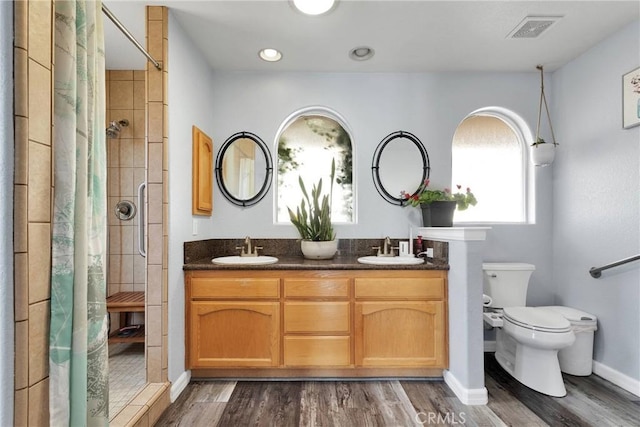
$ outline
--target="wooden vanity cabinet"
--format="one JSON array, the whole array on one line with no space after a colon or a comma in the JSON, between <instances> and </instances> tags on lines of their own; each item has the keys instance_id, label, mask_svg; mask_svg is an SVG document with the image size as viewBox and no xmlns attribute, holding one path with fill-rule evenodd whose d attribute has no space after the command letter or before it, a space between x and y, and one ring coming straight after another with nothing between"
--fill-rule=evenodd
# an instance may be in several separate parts
<instances>
[{"instance_id":1,"label":"wooden vanity cabinet","mask_svg":"<svg viewBox=\"0 0 640 427\"><path fill-rule=\"evenodd\" d=\"M382 273L375 277L355 278L355 362L357 367L405 367L409 368L430 367L445 367L447 362L445 283L445 277L387 277Z\"/></svg>"},{"instance_id":2,"label":"wooden vanity cabinet","mask_svg":"<svg viewBox=\"0 0 640 427\"><path fill-rule=\"evenodd\" d=\"M205 274L199 272L186 276L189 283L187 287L188 298L187 313L187 360L190 368L232 367L267 367L278 366L280 362L280 280L276 277L241 277L224 274Z\"/></svg>"},{"instance_id":3,"label":"wooden vanity cabinet","mask_svg":"<svg viewBox=\"0 0 640 427\"><path fill-rule=\"evenodd\" d=\"M225 376L219 371L213 372L212 368L232 369L233 376L298 376L302 375L325 376L360 376L411 375L439 376L448 363L446 283L447 272L439 270L199 270L186 272L187 368L195 370L201 376Z\"/></svg>"}]
</instances>

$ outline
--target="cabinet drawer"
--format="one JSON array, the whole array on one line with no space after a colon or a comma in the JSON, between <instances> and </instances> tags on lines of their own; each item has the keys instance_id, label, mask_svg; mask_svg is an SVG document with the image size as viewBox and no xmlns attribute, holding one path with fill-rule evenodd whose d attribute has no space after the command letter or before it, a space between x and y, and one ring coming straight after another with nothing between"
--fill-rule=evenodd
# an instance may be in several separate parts
<instances>
[{"instance_id":1,"label":"cabinet drawer","mask_svg":"<svg viewBox=\"0 0 640 427\"><path fill-rule=\"evenodd\" d=\"M254 299L271 299L279 297L279 278L193 278L191 281L191 298L231 298Z\"/></svg>"},{"instance_id":2,"label":"cabinet drawer","mask_svg":"<svg viewBox=\"0 0 640 427\"><path fill-rule=\"evenodd\" d=\"M284 291L285 297L292 298L347 298L349 295L349 278L334 278L318 279L320 278L306 279L301 279L284 279Z\"/></svg>"},{"instance_id":3,"label":"cabinet drawer","mask_svg":"<svg viewBox=\"0 0 640 427\"><path fill-rule=\"evenodd\" d=\"M350 317L349 302L286 302L284 305L284 333L311 333L309 332L324 333L328 332L337 333L348 333L350 330Z\"/></svg>"},{"instance_id":4,"label":"cabinet drawer","mask_svg":"<svg viewBox=\"0 0 640 427\"><path fill-rule=\"evenodd\" d=\"M386 278L383 277L379 278L355 278L355 294L356 298L380 298L443 299L445 295L444 282L444 278L402 278L392 277Z\"/></svg>"},{"instance_id":5,"label":"cabinet drawer","mask_svg":"<svg viewBox=\"0 0 640 427\"><path fill-rule=\"evenodd\" d=\"M347 336L343 336L295 337L284 337L284 366L350 366L350 338Z\"/></svg>"}]
</instances>

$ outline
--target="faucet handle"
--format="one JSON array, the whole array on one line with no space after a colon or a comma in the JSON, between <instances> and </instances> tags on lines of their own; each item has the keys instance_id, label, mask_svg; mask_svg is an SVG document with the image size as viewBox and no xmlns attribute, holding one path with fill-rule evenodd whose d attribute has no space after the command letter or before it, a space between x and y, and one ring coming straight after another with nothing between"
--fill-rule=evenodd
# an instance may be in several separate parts
<instances>
[{"instance_id":1,"label":"faucet handle","mask_svg":"<svg viewBox=\"0 0 640 427\"><path fill-rule=\"evenodd\" d=\"M263 248L263 246L254 246L254 250L253 254L256 256L259 256L258 251L258 250L262 250Z\"/></svg>"},{"instance_id":2,"label":"faucet handle","mask_svg":"<svg viewBox=\"0 0 640 427\"><path fill-rule=\"evenodd\" d=\"M399 255L399 246L394 246L396 247L391 247L391 251L390 252L392 256L395 256L393 252L393 250L396 250L398 253Z\"/></svg>"},{"instance_id":3,"label":"faucet handle","mask_svg":"<svg viewBox=\"0 0 640 427\"><path fill-rule=\"evenodd\" d=\"M372 246L371 249L373 250L377 250L377 256L380 256L381 254L381 247L379 246Z\"/></svg>"},{"instance_id":4,"label":"faucet handle","mask_svg":"<svg viewBox=\"0 0 640 427\"><path fill-rule=\"evenodd\" d=\"M245 252L245 247L243 246L236 246L235 248L236 250L240 250L240 255L242 256Z\"/></svg>"}]
</instances>

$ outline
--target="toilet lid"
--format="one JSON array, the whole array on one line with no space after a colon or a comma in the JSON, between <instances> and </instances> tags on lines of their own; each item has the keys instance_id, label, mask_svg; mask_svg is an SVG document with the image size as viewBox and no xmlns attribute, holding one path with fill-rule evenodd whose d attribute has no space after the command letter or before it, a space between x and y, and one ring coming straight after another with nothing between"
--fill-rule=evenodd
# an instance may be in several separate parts
<instances>
[{"instance_id":1,"label":"toilet lid","mask_svg":"<svg viewBox=\"0 0 640 427\"><path fill-rule=\"evenodd\" d=\"M504 319L516 325L529 329L545 332L552 332L554 333L567 332L571 330L571 323L561 315L550 310L538 307L504 307Z\"/></svg>"},{"instance_id":2,"label":"toilet lid","mask_svg":"<svg viewBox=\"0 0 640 427\"><path fill-rule=\"evenodd\" d=\"M572 325L589 326L596 325L597 321L596 316L577 309L571 307L561 306L548 306L540 308L548 309L554 311L560 314L568 320L569 320Z\"/></svg>"}]
</instances>

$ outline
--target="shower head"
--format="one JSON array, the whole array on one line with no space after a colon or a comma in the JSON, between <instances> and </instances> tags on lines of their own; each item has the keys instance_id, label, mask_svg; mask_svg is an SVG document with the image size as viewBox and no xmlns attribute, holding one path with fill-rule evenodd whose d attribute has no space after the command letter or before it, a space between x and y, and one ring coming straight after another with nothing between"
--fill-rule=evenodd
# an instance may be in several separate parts
<instances>
[{"instance_id":1,"label":"shower head","mask_svg":"<svg viewBox=\"0 0 640 427\"><path fill-rule=\"evenodd\" d=\"M119 134L120 131L122 127L126 127L129 125L129 121L126 119L122 119L118 121L112 121L106 129L106 134L107 138L112 139L118 138Z\"/></svg>"}]
</instances>

